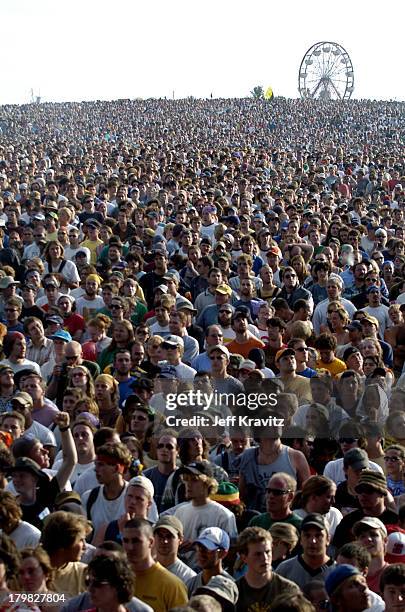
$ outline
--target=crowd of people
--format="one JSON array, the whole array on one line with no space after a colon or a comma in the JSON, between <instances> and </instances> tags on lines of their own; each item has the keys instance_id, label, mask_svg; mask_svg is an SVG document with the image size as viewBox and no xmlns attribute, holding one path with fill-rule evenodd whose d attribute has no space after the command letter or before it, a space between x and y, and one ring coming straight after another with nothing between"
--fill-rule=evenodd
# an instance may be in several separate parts
<instances>
[{"instance_id":1,"label":"crowd of people","mask_svg":"<svg viewBox=\"0 0 405 612\"><path fill-rule=\"evenodd\" d=\"M0 611L86 612L315 612L405 611L405 107L400 102L286 100L189 100L127 100L0 107Z\"/></svg>"}]
</instances>

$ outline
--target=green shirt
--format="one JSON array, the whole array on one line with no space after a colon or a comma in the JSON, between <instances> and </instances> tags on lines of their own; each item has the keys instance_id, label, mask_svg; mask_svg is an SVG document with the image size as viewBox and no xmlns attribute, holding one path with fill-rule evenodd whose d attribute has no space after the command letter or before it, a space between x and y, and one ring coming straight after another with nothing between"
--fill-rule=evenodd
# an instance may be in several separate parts
<instances>
[{"instance_id":1,"label":"green shirt","mask_svg":"<svg viewBox=\"0 0 405 612\"><path fill-rule=\"evenodd\" d=\"M270 514L266 512L255 517L249 522L249 526L257 526L267 530L269 530L274 523L286 523L291 524L299 530L302 520L302 518L294 512L291 513L288 518L284 519L275 520L271 519Z\"/></svg>"}]
</instances>

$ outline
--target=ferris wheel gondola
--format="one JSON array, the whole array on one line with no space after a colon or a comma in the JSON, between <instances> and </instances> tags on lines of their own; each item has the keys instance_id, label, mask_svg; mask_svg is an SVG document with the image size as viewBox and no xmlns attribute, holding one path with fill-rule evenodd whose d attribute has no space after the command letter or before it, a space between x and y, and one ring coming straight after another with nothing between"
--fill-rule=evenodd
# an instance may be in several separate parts
<instances>
[{"instance_id":1,"label":"ferris wheel gondola","mask_svg":"<svg viewBox=\"0 0 405 612\"><path fill-rule=\"evenodd\" d=\"M354 72L352 63L349 55L345 49L339 44L332 42L323 41L315 44L305 53L300 65L298 77L298 86L299 92L302 98L329 100L328 99L346 100L350 98L354 90Z\"/></svg>"}]
</instances>

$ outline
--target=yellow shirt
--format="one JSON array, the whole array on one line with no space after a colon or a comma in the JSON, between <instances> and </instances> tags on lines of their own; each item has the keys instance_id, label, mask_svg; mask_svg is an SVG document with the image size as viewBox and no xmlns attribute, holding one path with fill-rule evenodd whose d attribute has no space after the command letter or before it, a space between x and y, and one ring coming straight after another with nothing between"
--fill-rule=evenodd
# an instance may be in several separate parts
<instances>
[{"instance_id":1,"label":"yellow shirt","mask_svg":"<svg viewBox=\"0 0 405 612\"><path fill-rule=\"evenodd\" d=\"M80 246L85 247L89 249L91 254L91 258L90 263L93 265L95 265L97 261L97 248L104 243L99 239L95 241L86 240L81 243L80 242Z\"/></svg>"},{"instance_id":2,"label":"yellow shirt","mask_svg":"<svg viewBox=\"0 0 405 612\"><path fill-rule=\"evenodd\" d=\"M331 374L334 379L340 374L347 369L346 365L341 359L336 358L330 363L324 363L321 359L317 360L316 367L318 369L324 369L328 370Z\"/></svg>"},{"instance_id":3,"label":"yellow shirt","mask_svg":"<svg viewBox=\"0 0 405 612\"><path fill-rule=\"evenodd\" d=\"M75 596L85 591L86 587L84 582L87 568L87 565L81 562L70 562L56 570L53 582L54 586L54 591L60 594L64 594L66 596L66 600Z\"/></svg>"},{"instance_id":4,"label":"yellow shirt","mask_svg":"<svg viewBox=\"0 0 405 612\"><path fill-rule=\"evenodd\" d=\"M134 595L153 608L154 612L168 612L171 608L185 605L188 600L187 589L181 580L172 574L158 562L147 570L136 573L135 591Z\"/></svg>"}]
</instances>

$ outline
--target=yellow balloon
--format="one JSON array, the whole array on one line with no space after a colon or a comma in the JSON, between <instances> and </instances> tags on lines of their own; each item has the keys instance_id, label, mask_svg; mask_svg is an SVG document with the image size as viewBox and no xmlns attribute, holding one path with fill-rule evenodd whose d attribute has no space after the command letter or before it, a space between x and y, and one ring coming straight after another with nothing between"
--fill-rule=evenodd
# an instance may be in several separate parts
<instances>
[{"instance_id":1,"label":"yellow balloon","mask_svg":"<svg viewBox=\"0 0 405 612\"><path fill-rule=\"evenodd\" d=\"M269 100L273 98L274 94L273 95L273 91L271 87L268 87L264 94L264 98Z\"/></svg>"}]
</instances>

